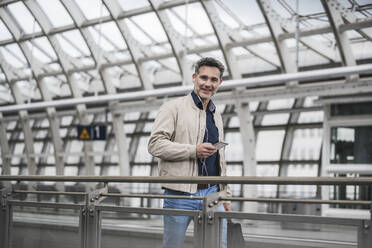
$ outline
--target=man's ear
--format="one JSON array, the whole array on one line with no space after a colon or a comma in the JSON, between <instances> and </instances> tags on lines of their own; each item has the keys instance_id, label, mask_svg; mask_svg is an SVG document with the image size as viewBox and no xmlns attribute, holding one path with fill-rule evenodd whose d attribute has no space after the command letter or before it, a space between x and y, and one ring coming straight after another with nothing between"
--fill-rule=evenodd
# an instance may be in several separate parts
<instances>
[{"instance_id":1,"label":"man's ear","mask_svg":"<svg viewBox=\"0 0 372 248\"><path fill-rule=\"evenodd\" d=\"M192 75L192 79L195 84L195 80L197 76L195 73Z\"/></svg>"}]
</instances>

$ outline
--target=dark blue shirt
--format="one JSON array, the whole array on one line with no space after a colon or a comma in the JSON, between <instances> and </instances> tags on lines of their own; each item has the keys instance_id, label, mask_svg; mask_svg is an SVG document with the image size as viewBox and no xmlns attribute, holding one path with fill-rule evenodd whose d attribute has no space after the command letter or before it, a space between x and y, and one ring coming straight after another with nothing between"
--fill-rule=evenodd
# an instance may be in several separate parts
<instances>
[{"instance_id":1,"label":"dark blue shirt","mask_svg":"<svg viewBox=\"0 0 372 248\"><path fill-rule=\"evenodd\" d=\"M203 142L208 142L213 144L218 142L218 130L215 124L214 115L216 108L212 101L209 101L206 111L206 128ZM199 176L219 176L219 170L217 164L217 157L218 151L211 156L205 159L198 159L198 166ZM202 102L197 94L193 90L191 94L195 104L199 109L203 110L203 106Z\"/></svg>"}]
</instances>

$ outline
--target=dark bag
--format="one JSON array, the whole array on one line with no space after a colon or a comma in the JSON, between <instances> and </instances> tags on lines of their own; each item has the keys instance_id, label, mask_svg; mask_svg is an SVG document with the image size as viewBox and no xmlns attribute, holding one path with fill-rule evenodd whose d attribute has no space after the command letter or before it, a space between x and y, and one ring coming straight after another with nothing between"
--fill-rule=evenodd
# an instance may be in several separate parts
<instances>
[{"instance_id":1,"label":"dark bag","mask_svg":"<svg viewBox=\"0 0 372 248\"><path fill-rule=\"evenodd\" d=\"M230 220L228 220L227 227L227 248L245 248L245 243L242 231L242 228L240 223L235 223Z\"/></svg>"}]
</instances>

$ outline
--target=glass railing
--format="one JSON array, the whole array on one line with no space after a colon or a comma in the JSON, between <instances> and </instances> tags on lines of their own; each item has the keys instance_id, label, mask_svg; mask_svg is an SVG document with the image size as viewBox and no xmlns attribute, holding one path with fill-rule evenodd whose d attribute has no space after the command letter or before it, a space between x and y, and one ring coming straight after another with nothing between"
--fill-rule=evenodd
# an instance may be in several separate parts
<instances>
[{"instance_id":1,"label":"glass railing","mask_svg":"<svg viewBox=\"0 0 372 248\"><path fill-rule=\"evenodd\" d=\"M371 248L372 244L371 212L366 216L353 217L346 214L342 217L321 216L319 204L336 204L366 206L372 211L372 201L366 201L272 198L223 197L219 192L202 197L178 196L155 194L111 193L108 185L115 183L155 183L230 184L273 184L282 185L286 184L321 185L372 185L372 178L364 177L357 178L263 177L149 177L53 176L0 176L1 187L0 238L0 247L8 248L37 247L80 247L85 248L134 247L161 247L163 232L162 216L189 216L193 223L186 232L185 247L198 247L209 248L224 247L225 235L223 226L228 221L227 239L229 243L242 243L250 247L276 247L280 244L296 247L346 247ZM166 209L156 204L151 207L137 207L128 203L132 197L148 201L171 198L201 201L203 207L199 210ZM264 213L252 211L220 211L218 207L222 201L258 202L281 204L282 214ZM85 192L63 191L69 188L62 185L63 190L36 190L35 182L73 182L83 185ZM19 188L20 183L28 186ZM97 189L94 184L101 185Z\"/></svg>"}]
</instances>

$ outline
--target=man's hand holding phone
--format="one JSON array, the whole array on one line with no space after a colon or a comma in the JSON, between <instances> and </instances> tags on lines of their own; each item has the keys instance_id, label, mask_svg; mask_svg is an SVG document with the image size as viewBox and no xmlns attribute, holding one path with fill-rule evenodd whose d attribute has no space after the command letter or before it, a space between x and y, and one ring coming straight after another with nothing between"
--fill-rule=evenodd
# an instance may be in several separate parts
<instances>
[{"instance_id":1,"label":"man's hand holding phone","mask_svg":"<svg viewBox=\"0 0 372 248\"><path fill-rule=\"evenodd\" d=\"M217 150L215 146L210 143L203 143L196 146L196 154L197 158L206 158L214 154Z\"/></svg>"},{"instance_id":2,"label":"man's hand holding phone","mask_svg":"<svg viewBox=\"0 0 372 248\"><path fill-rule=\"evenodd\" d=\"M214 143L213 146L215 146L217 150L218 150L226 146L227 144L228 146L228 143L222 142L216 142L218 143Z\"/></svg>"}]
</instances>

